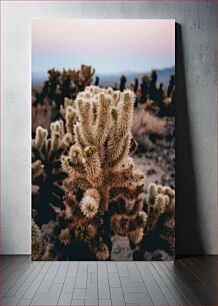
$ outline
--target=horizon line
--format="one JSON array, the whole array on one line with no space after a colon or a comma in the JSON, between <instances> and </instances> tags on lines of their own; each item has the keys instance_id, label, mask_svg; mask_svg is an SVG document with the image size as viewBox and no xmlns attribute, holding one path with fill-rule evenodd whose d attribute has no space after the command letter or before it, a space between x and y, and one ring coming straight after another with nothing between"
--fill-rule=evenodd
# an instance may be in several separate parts
<instances>
[{"instance_id":1,"label":"horizon line","mask_svg":"<svg viewBox=\"0 0 218 306\"><path fill-rule=\"evenodd\" d=\"M116 74L129 73L127 74L136 73L140 74L143 73L148 73L152 71L153 70L161 71L169 69L174 69L177 67L174 65L170 66L167 66L163 68L158 68L156 67L148 70L140 71L132 70L128 70L113 72L105 72L101 71L97 72L97 74L102 75L111 75ZM36 71L32 70L32 75L35 74L48 74L48 71L52 69L55 69L61 71L65 69L66 70L80 70L76 68L73 68L75 69L68 67L64 67L60 68L50 67L52 68L48 68L48 70L44 71ZM94 67L91 68L95 69ZM96 70L95 73L96 75Z\"/></svg>"}]
</instances>

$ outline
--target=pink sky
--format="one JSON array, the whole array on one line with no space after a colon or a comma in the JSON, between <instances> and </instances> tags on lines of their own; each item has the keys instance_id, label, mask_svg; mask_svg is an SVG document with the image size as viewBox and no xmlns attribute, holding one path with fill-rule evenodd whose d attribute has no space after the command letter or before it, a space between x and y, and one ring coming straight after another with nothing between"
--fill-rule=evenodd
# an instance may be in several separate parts
<instances>
[{"instance_id":1,"label":"pink sky","mask_svg":"<svg viewBox=\"0 0 218 306\"><path fill-rule=\"evenodd\" d=\"M129 70L140 71L140 69L147 70L154 68L163 68L175 65L175 20L164 19L112 20L88 20L84 19L72 20L68 19L62 20L33 20L32 30L33 71L41 71L52 66L59 68L75 66L76 69L82 63L93 65L99 72L109 72L125 70Z\"/></svg>"}]
</instances>

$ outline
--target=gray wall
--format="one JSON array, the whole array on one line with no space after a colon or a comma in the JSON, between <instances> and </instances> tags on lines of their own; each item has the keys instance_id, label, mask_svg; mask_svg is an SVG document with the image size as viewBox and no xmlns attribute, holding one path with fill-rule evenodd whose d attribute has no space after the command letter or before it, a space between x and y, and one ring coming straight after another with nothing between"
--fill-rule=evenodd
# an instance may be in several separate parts
<instances>
[{"instance_id":1,"label":"gray wall","mask_svg":"<svg viewBox=\"0 0 218 306\"><path fill-rule=\"evenodd\" d=\"M79 2L63 1L54 2L50 1L2 1L2 93L2 179L1 230L2 254L29 254L31 250L30 230L31 226L31 166L30 162L31 134L31 22L32 18L174 18L181 27L177 27L177 145L177 223L176 227L177 239L177 254L190 254L202 252L213 254L217 253L216 224L217 213L216 208L216 171L217 167L216 162L216 55L216 3L212 1L135 1L105 2L83 1ZM141 35L143 40L143 28Z\"/></svg>"}]
</instances>

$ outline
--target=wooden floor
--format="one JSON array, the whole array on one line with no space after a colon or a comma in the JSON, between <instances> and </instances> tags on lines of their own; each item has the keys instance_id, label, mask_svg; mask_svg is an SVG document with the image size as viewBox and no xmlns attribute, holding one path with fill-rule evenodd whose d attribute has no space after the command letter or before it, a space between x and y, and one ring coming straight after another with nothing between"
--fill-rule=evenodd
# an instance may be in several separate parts
<instances>
[{"instance_id":1,"label":"wooden floor","mask_svg":"<svg viewBox=\"0 0 218 306\"><path fill-rule=\"evenodd\" d=\"M191 257L180 259L175 262L31 262L30 256L3 256L1 262L1 293L2 297L0 305L217 305L216 295L217 283L217 258L214 256L198 257Z\"/></svg>"}]
</instances>

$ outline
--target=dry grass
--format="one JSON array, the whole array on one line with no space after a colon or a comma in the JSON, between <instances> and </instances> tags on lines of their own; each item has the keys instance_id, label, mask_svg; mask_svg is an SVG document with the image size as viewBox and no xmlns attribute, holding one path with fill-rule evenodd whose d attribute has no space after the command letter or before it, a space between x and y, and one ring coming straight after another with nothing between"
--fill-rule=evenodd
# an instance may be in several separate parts
<instances>
[{"instance_id":1,"label":"dry grass","mask_svg":"<svg viewBox=\"0 0 218 306\"><path fill-rule=\"evenodd\" d=\"M135 109L134 118L133 133L136 140L140 142L145 142L141 139L147 140L145 138L151 134L165 135L166 131L166 123L165 118L159 118L152 114L151 112L147 111L145 106L141 105Z\"/></svg>"}]
</instances>

